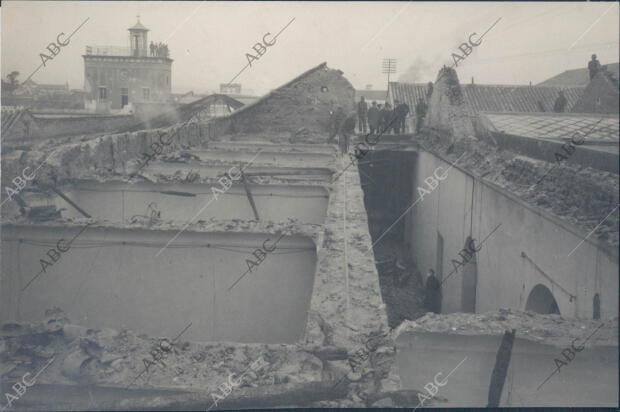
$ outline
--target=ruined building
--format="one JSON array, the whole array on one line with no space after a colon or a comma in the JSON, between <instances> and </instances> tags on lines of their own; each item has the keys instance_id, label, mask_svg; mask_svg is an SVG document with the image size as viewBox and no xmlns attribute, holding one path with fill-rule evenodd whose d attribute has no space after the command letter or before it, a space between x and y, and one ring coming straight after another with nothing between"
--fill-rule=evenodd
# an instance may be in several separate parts
<instances>
[{"instance_id":1,"label":"ruined building","mask_svg":"<svg viewBox=\"0 0 620 412\"><path fill-rule=\"evenodd\" d=\"M2 193L2 277L0 281L0 329L8 373L12 378L54 359L19 407L35 409L178 410L301 406L324 407L416 406L425 384L440 372L446 374L467 356L438 397L426 406L484 406L504 330L518 331L501 403L508 406L617 405L618 210L617 116L608 115L590 131L596 137L557 164L554 155L566 141L561 129L597 123L595 115L542 116L538 114L482 113L470 109L455 71L444 69L430 99L427 126L419 135L383 136L359 159L339 155L335 144L327 144L329 114L337 105L353 111L355 91L342 72L322 63L256 101L220 118L204 118L205 102L195 102L135 130L135 125L120 133L86 136L59 144L49 139L2 154L2 180L13 192ZM538 393L535 387L553 365L553 356L574 338L585 339L598 324L601 328L573 367ZM426 314L421 302L423 274L432 269L442 284L440 314ZM245 373L249 378L225 397L214 396L222 382ZM162 347L166 358L156 366L149 365L154 344ZM390 271L401 265L411 269L411 277L396 281ZM473 240L477 251L464 263L459 252ZM600 376L595 389L584 367ZM247 369L260 358L265 364L259 371ZM14 176L24 176L25 185L14 186Z\"/></svg>"}]
</instances>

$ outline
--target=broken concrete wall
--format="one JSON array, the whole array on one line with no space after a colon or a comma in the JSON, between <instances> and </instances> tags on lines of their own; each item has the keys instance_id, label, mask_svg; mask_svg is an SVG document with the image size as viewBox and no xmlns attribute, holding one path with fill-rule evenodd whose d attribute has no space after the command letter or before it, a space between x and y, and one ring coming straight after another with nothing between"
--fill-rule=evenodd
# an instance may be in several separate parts
<instances>
[{"instance_id":1,"label":"broken concrete wall","mask_svg":"<svg viewBox=\"0 0 620 412\"><path fill-rule=\"evenodd\" d=\"M516 334L499 406L612 406L618 404L618 328L617 317L605 321L568 319L558 315L546 315L510 310L500 310L481 314L456 313L447 315L428 314L414 321L404 322L394 333L398 349L397 364L404 387L420 390L439 373L438 381L442 382L453 369L447 383L439 389L440 402L436 406L446 407L459 406L483 407L487 405L491 377L504 331L516 330ZM567 348L577 348L572 356ZM550 377L556 368L561 369Z\"/></svg>"},{"instance_id":2,"label":"broken concrete wall","mask_svg":"<svg viewBox=\"0 0 620 412\"><path fill-rule=\"evenodd\" d=\"M426 120L426 126L435 129L447 132L450 137L454 140L461 138L475 135L472 120L474 113L470 113L470 111L465 103L464 96L455 70L451 68L445 67L440 70L430 99Z\"/></svg>"},{"instance_id":3,"label":"broken concrete wall","mask_svg":"<svg viewBox=\"0 0 620 412\"><path fill-rule=\"evenodd\" d=\"M556 153L564 153L562 148L566 143L547 140L512 135L500 132L491 132L494 142L497 143L498 148L516 153L522 154L534 159L538 159L553 163L557 162L556 157ZM569 163L573 163L581 166L617 174L619 173L618 154L611 151L597 150L596 145L583 145L566 159L562 159Z\"/></svg>"},{"instance_id":4,"label":"broken concrete wall","mask_svg":"<svg viewBox=\"0 0 620 412\"><path fill-rule=\"evenodd\" d=\"M158 129L102 136L89 141L67 144L59 146L49 143L45 146L40 146L29 152L15 151L2 157L2 178L3 186L11 185L14 177L20 175L25 167L31 167L30 171L38 168L37 178L53 182L59 184L66 180L123 174L128 175L139 168L138 163L144 161L143 154L154 154L153 145L158 144L161 135L163 141L172 141L169 145L163 146L162 155L181 149L188 149L192 147L207 147L208 141L221 135L229 128L230 118L219 118L206 123L179 124L169 127Z\"/></svg>"},{"instance_id":5,"label":"broken concrete wall","mask_svg":"<svg viewBox=\"0 0 620 412\"><path fill-rule=\"evenodd\" d=\"M500 405L504 407L560 407L591 406L610 407L618 405L618 347L600 346L588 348L577 354L574 360L542 386L540 390L535 390L555 368L554 357L566 363L560 348L519 338L517 333L512 352ZM441 388L438 395L447 400L436 405L443 407L485 407L488 403L489 385L502 335L492 336L483 335L465 336L448 333L416 333L402 335L397 341L398 352L397 363L404 387L421 390L440 372L439 382L464 359L466 359L449 378L445 386Z\"/></svg>"},{"instance_id":6,"label":"broken concrete wall","mask_svg":"<svg viewBox=\"0 0 620 412\"><path fill-rule=\"evenodd\" d=\"M103 116L99 115L85 116L80 115L66 116L43 116L34 114L29 120L22 121L21 125L11 128L10 132L2 136L4 140L13 143L17 140L24 142L31 140L41 140L49 138L64 137L90 133L111 133L119 129L127 127L140 121L132 115L115 115ZM24 123L25 121L29 123L27 127Z\"/></svg>"}]
</instances>

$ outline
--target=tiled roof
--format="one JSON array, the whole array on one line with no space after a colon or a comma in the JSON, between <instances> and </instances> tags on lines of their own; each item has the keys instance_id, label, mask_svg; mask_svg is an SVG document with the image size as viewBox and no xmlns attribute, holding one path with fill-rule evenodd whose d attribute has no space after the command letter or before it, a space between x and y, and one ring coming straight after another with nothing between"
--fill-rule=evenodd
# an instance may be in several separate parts
<instances>
[{"instance_id":1,"label":"tiled roof","mask_svg":"<svg viewBox=\"0 0 620 412\"><path fill-rule=\"evenodd\" d=\"M148 122L141 122L119 130L126 131L132 131L145 129L146 127L152 128L165 127L180 121L185 121L191 118L197 113L203 110L212 104L222 102L237 110L245 106L243 103L225 94L213 94L205 97L201 97L190 103L184 104L175 109L156 116L148 120Z\"/></svg>"},{"instance_id":2,"label":"tiled roof","mask_svg":"<svg viewBox=\"0 0 620 412\"><path fill-rule=\"evenodd\" d=\"M466 106L475 112L483 111L504 112L551 112L559 91L563 90L568 101L565 111L569 112L583 92L583 88L569 88L510 85L489 85L467 84L461 86ZM426 100L427 83L412 84L391 82L389 86L392 99L406 102L411 109L421 100Z\"/></svg>"},{"instance_id":3,"label":"tiled roof","mask_svg":"<svg viewBox=\"0 0 620 412\"><path fill-rule=\"evenodd\" d=\"M590 80L588 68L584 68L569 70L565 71L538 84L538 86L569 87L583 87L587 86ZM607 70L613 74L614 74L617 79L619 76L619 63L613 63L602 66L607 66Z\"/></svg>"},{"instance_id":4,"label":"tiled roof","mask_svg":"<svg viewBox=\"0 0 620 412\"><path fill-rule=\"evenodd\" d=\"M569 139L575 131L579 131L586 135L589 142L595 141L611 143L619 141L619 116L572 114L518 114L496 113L482 113L488 120L496 131L518 136L555 140Z\"/></svg>"},{"instance_id":5,"label":"tiled roof","mask_svg":"<svg viewBox=\"0 0 620 412\"><path fill-rule=\"evenodd\" d=\"M27 110L23 108L8 108L3 105L1 112L1 135L5 138L7 137L9 132L13 125L17 123L22 116Z\"/></svg>"},{"instance_id":6,"label":"tiled roof","mask_svg":"<svg viewBox=\"0 0 620 412\"><path fill-rule=\"evenodd\" d=\"M389 82L389 93L392 101L399 100L397 101L404 102L410 107L410 111L413 112L417 103L421 101L426 101L426 93L428 89L427 83L407 83Z\"/></svg>"}]
</instances>

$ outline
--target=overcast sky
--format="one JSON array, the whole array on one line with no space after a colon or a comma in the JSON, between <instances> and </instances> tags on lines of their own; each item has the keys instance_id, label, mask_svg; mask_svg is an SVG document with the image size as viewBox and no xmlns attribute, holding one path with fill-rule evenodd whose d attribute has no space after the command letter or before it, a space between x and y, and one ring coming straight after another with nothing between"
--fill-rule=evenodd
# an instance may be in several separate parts
<instances>
[{"instance_id":1,"label":"overcast sky","mask_svg":"<svg viewBox=\"0 0 620 412\"><path fill-rule=\"evenodd\" d=\"M53 60L46 63L32 78L37 83L69 83L71 88L82 88L84 83L83 55L86 45L129 46L127 29L135 24L137 14L148 29L149 40L167 42L173 59L172 70L172 92L212 90L229 81L247 64L246 53L253 53L252 46L268 32L273 36L291 20L296 18L279 36L275 45L243 72L235 81L261 95L324 61L331 67L342 70L347 79L358 89L372 83L374 89L386 89L386 76L381 73L381 59L388 57L397 59L398 71L393 80L408 71L407 80L423 82L434 80L440 66L452 64L451 54L474 32L481 36L497 19L502 18L479 45L456 69L461 82L470 82L473 75L476 83L511 84L537 83L568 69L585 67L592 53L596 53L602 64L618 62L619 3L503 3L325 2L27 2L3 1L1 9L2 36L1 65L3 77L13 70L18 70L22 81L42 63L39 53L63 31L67 36L87 18L87 22Z\"/></svg>"}]
</instances>

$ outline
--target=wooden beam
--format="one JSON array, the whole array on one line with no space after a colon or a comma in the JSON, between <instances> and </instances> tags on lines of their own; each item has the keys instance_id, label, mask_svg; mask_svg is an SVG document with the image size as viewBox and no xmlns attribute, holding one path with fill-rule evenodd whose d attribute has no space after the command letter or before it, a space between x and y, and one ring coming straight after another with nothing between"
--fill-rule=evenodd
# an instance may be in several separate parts
<instances>
[{"instance_id":1,"label":"wooden beam","mask_svg":"<svg viewBox=\"0 0 620 412\"><path fill-rule=\"evenodd\" d=\"M243 183L245 191L252 209L255 217L258 222L260 220L254 200L251 192L249 187L248 186L246 177L242 169L241 172L241 180Z\"/></svg>"},{"instance_id":2,"label":"wooden beam","mask_svg":"<svg viewBox=\"0 0 620 412\"><path fill-rule=\"evenodd\" d=\"M516 332L514 328L511 332L507 331L504 334L496 356L496 362L492 373L491 378L488 396L488 403L487 407L498 407L500 402L503 389L511 357L511 354Z\"/></svg>"},{"instance_id":3,"label":"wooden beam","mask_svg":"<svg viewBox=\"0 0 620 412\"><path fill-rule=\"evenodd\" d=\"M90 215L82 209L75 203L57 188L51 185L46 186L48 187L73 207L80 213L84 216L91 219L91 215Z\"/></svg>"}]
</instances>

